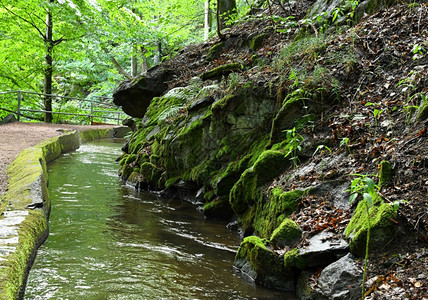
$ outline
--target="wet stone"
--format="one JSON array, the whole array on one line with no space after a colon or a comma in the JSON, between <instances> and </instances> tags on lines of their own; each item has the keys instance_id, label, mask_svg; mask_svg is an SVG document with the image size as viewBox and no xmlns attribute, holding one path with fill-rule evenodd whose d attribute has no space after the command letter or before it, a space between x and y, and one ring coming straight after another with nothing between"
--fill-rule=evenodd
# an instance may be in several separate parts
<instances>
[{"instance_id":1,"label":"wet stone","mask_svg":"<svg viewBox=\"0 0 428 300\"><path fill-rule=\"evenodd\" d=\"M11 236L16 235L18 234L17 229L15 227L7 226L4 226L0 227L0 239L6 238Z\"/></svg>"},{"instance_id":2,"label":"wet stone","mask_svg":"<svg viewBox=\"0 0 428 300\"><path fill-rule=\"evenodd\" d=\"M0 239L0 245L4 245L7 244L5 245L12 244L18 244L19 242L19 237L17 236L14 237L2 239Z\"/></svg>"},{"instance_id":3,"label":"wet stone","mask_svg":"<svg viewBox=\"0 0 428 300\"><path fill-rule=\"evenodd\" d=\"M4 226L12 226L21 224L25 219L25 217L23 216L17 216L15 217L8 217L0 220L0 228L2 228Z\"/></svg>"},{"instance_id":4,"label":"wet stone","mask_svg":"<svg viewBox=\"0 0 428 300\"><path fill-rule=\"evenodd\" d=\"M346 255L349 251L349 246L347 242L342 239L338 239L334 238L334 234L330 232L321 232L309 239L309 245L301 249L300 252L301 256L304 257L306 263L306 267L315 267L324 266Z\"/></svg>"},{"instance_id":5,"label":"wet stone","mask_svg":"<svg viewBox=\"0 0 428 300\"><path fill-rule=\"evenodd\" d=\"M14 246L4 246L0 245L0 256L6 256L15 251L16 249L16 247Z\"/></svg>"},{"instance_id":6,"label":"wet stone","mask_svg":"<svg viewBox=\"0 0 428 300\"><path fill-rule=\"evenodd\" d=\"M8 217L21 216L26 216L30 213L26 210L15 210L13 211L6 211L3 213L4 217Z\"/></svg>"}]
</instances>

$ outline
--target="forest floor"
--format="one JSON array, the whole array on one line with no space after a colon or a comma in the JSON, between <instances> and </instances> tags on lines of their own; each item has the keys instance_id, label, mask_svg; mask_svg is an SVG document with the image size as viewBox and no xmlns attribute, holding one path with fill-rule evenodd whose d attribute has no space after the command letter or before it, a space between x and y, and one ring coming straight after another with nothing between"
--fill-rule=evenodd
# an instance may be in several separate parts
<instances>
[{"instance_id":1,"label":"forest floor","mask_svg":"<svg viewBox=\"0 0 428 300\"><path fill-rule=\"evenodd\" d=\"M340 87L339 102L323 113L321 118L300 132L309 136L327 136L329 150L310 159L315 164L342 155L343 159L327 164L321 175L314 168L312 173L289 180L290 172L277 180L275 184L290 188L307 187L326 178L339 178L351 182L355 173L376 176L381 160L391 161L395 172L393 182L381 188L379 192L385 201L400 203L395 221L400 229L397 238L382 249L375 249L370 256L366 299L428 299L428 251L428 160L427 119L416 117L419 108L428 101L428 3L403 4L380 10L369 16L364 16L358 24L348 27L333 27L325 30L312 28L312 38L295 40L301 27L290 27L286 21L291 15L298 24L313 2L307 1L295 1L263 11L224 32L226 45L220 54L211 60L205 59L203 53L221 40L217 37L206 43L187 47L175 57L165 63L170 69L181 70L176 80L169 83L171 88L186 85L191 78L220 65L239 62L246 67L239 74L237 85L251 81L279 83L278 93L286 94L289 86L315 83L330 90L335 80ZM332 210L323 199L308 198L303 200L299 209L292 217L309 235L321 230L331 230L342 234L352 214L353 207L345 211ZM242 45L250 37L264 33L266 37L260 47L253 51ZM276 15L280 22L273 22L269 15ZM232 84L223 78L220 84ZM296 70L306 75L300 77ZM301 162L309 166L310 162Z\"/></svg>"},{"instance_id":2,"label":"forest floor","mask_svg":"<svg viewBox=\"0 0 428 300\"><path fill-rule=\"evenodd\" d=\"M0 197L7 189L8 183L7 172L7 168L23 149L36 145L46 139L62 135L64 131L77 130L82 131L97 128L97 129L112 128L116 126L112 125L100 125L95 127L86 125L55 124L37 123L13 122L13 123L4 124L0 125Z\"/></svg>"}]
</instances>

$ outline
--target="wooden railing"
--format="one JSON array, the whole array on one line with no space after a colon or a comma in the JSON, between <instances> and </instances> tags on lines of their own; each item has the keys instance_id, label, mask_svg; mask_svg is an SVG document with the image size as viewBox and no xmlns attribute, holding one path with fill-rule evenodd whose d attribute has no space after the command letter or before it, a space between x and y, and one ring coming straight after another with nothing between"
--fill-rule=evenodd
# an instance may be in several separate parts
<instances>
[{"instance_id":1,"label":"wooden railing","mask_svg":"<svg viewBox=\"0 0 428 300\"><path fill-rule=\"evenodd\" d=\"M114 105L111 98L107 97L93 96L87 99L50 94L46 94L24 91L7 91L5 92L0 92L0 110L16 114L18 121L22 118L39 119L33 114L42 113L50 113L57 116L57 120L61 121L59 117L61 115L75 116L80 119L76 123L86 123L87 120L90 123L101 123L102 120L112 120L119 125L126 116L118 106ZM52 111L43 110L45 97L50 97L52 100ZM66 111L67 104L72 102L73 106L69 106L71 111ZM33 115L25 115L25 111L30 113ZM79 110L79 112L74 111Z\"/></svg>"}]
</instances>

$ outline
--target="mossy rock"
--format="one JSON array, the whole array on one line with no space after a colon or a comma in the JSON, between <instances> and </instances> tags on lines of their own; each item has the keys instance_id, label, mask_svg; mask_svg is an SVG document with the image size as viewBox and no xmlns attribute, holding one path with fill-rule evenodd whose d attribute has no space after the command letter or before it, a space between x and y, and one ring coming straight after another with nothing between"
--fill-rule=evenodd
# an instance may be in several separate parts
<instances>
[{"instance_id":1,"label":"mossy rock","mask_svg":"<svg viewBox=\"0 0 428 300\"><path fill-rule=\"evenodd\" d=\"M229 195L230 191L234 185L239 179L241 175L247 167L250 157L251 156L246 156L239 161L230 162L225 171L221 173L219 177L215 183L215 190L216 194L220 196L225 195Z\"/></svg>"},{"instance_id":2,"label":"mossy rock","mask_svg":"<svg viewBox=\"0 0 428 300\"><path fill-rule=\"evenodd\" d=\"M147 183L148 183L153 187L157 187L160 179L164 171L152 163L150 162L146 162L141 165L140 170L141 175L146 179Z\"/></svg>"},{"instance_id":3,"label":"mossy rock","mask_svg":"<svg viewBox=\"0 0 428 300\"><path fill-rule=\"evenodd\" d=\"M270 241L271 243L280 247L291 246L300 240L302 233L301 228L292 220L287 218L274 230L271 236Z\"/></svg>"},{"instance_id":4,"label":"mossy rock","mask_svg":"<svg viewBox=\"0 0 428 300\"><path fill-rule=\"evenodd\" d=\"M252 167L245 170L231 190L229 199L232 207L236 214L241 214L246 210L260 198L261 192L258 188L267 183L281 173L287 165L287 159L281 151L267 150L262 153Z\"/></svg>"},{"instance_id":5,"label":"mossy rock","mask_svg":"<svg viewBox=\"0 0 428 300\"><path fill-rule=\"evenodd\" d=\"M233 215L233 211L228 200L228 197L218 197L215 199L207 203L203 206L203 211L205 216L209 218L224 219L229 218Z\"/></svg>"},{"instance_id":6,"label":"mossy rock","mask_svg":"<svg viewBox=\"0 0 428 300\"><path fill-rule=\"evenodd\" d=\"M305 104L303 97L290 97L291 93L285 100L281 108L277 113L272 123L271 131L270 136L270 145L275 144L284 139L286 135L284 132L284 130L293 128L297 120L307 113L302 109Z\"/></svg>"},{"instance_id":7,"label":"mossy rock","mask_svg":"<svg viewBox=\"0 0 428 300\"><path fill-rule=\"evenodd\" d=\"M133 170L129 176L128 175L127 181L130 183L135 184L140 181L141 181L141 174L138 172L134 171Z\"/></svg>"},{"instance_id":8,"label":"mossy rock","mask_svg":"<svg viewBox=\"0 0 428 300\"><path fill-rule=\"evenodd\" d=\"M241 270L245 274L260 284L270 287L286 290L294 290L294 274L290 272L287 273L283 264L277 254L267 248L263 240L256 236L249 236L244 239L240 246L235 258L234 266Z\"/></svg>"},{"instance_id":9,"label":"mossy rock","mask_svg":"<svg viewBox=\"0 0 428 300\"><path fill-rule=\"evenodd\" d=\"M89 129L91 130L87 130L80 132L80 136L82 143L83 143L98 139L109 138L113 137L113 129Z\"/></svg>"},{"instance_id":10,"label":"mossy rock","mask_svg":"<svg viewBox=\"0 0 428 300\"><path fill-rule=\"evenodd\" d=\"M120 176L123 181L126 182L133 171L134 171L133 168L130 167L126 165L125 165L121 168L120 172Z\"/></svg>"},{"instance_id":11,"label":"mossy rock","mask_svg":"<svg viewBox=\"0 0 428 300\"><path fill-rule=\"evenodd\" d=\"M288 251L284 254L283 262L284 266L287 271L298 270L303 270L305 267L305 262L304 258L300 255L300 250L296 248L293 249Z\"/></svg>"},{"instance_id":12,"label":"mossy rock","mask_svg":"<svg viewBox=\"0 0 428 300\"><path fill-rule=\"evenodd\" d=\"M254 228L259 235L263 237L269 238L275 229L279 227L284 220L296 210L297 206L297 200L305 194L305 190L296 189L291 191L284 192L281 188L275 188L270 191L268 202L258 201L254 222Z\"/></svg>"},{"instance_id":13,"label":"mossy rock","mask_svg":"<svg viewBox=\"0 0 428 300\"><path fill-rule=\"evenodd\" d=\"M415 118L419 121L422 121L428 118L428 101L425 101L420 107L417 113L417 117Z\"/></svg>"},{"instance_id":14,"label":"mossy rock","mask_svg":"<svg viewBox=\"0 0 428 300\"><path fill-rule=\"evenodd\" d=\"M369 251L381 249L393 239L396 234L396 227L392 219L395 217L396 213L391 205L387 203L379 202L372 206L369 211L371 226L370 232ZM367 211L366 209L367 201L360 201L350 222L346 228L344 236L350 240L349 244L351 252L352 253L360 257L364 257L366 250L366 242L368 225L367 222Z\"/></svg>"},{"instance_id":15,"label":"mossy rock","mask_svg":"<svg viewBox=\"0 0 428 300\"><path fill-rule=\"evenodd\" d=\"M211 70L206 72L201 75L202 80L204 80L216 78L223 76L235 71L239 71L243 69L243 65L239 63L229 63L231 64L227 64L221 65Z\"/></svg>"},{"instance_id":16,"label":"mossy rock","mask_svg":"<svg viewBox=\"0 0 428 300\"><path fill-rule=\"evenodd\" d=\"M262 46L263 42L265 39L267 35L266 33L263 33L252 37L248 42L248 46L250 49L255 51L256 50Z\"/></svg>"},{"instance_id":17,"label":"mossy rock","mask_svg":"<svg viewBox=\"0 0 428 300\"><path fill-rule=\"evenodd\" d=\"M210 61L216 57L220 52L225 44L223 41L212 46L209 50L207 54L206 59Z\"/></svg>"}]
</instances>

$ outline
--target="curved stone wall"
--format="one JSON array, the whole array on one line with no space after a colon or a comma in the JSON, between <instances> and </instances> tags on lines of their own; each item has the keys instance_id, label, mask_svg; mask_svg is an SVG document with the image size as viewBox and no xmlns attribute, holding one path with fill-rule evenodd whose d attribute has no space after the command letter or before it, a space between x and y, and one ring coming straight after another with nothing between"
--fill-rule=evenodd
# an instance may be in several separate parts
<instances>
[{"instance_id":1,"label":"curved stone wall","mask_svg":"<svg viewBox=\"0 0 428 300\"><path fill-rule=\"evenodd\" d=\"M0 300L22 299L25 288L26 277L33 262L38 248L48 236L48 221L50 209L50 200L47 188L48 184L47 164L57 158L63 153L75 150L79 147L80 143L102 138L123 137L128 131L120 127L112 129L96 129L79 132L73 131L60 136L45 140L35 146L24 149L8 168L9 186L7 191L2 197L0 211Z\"/></svg>"}]
</instances>

